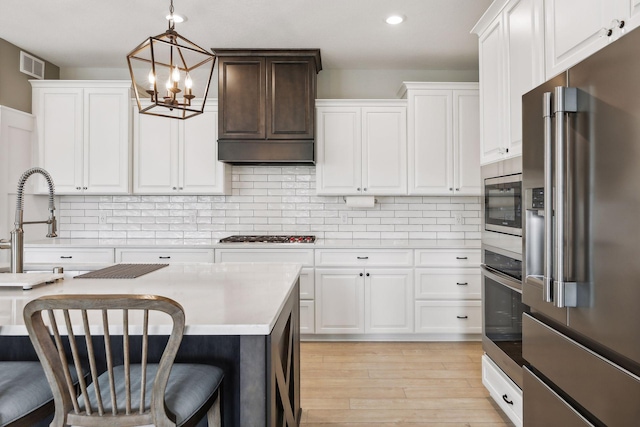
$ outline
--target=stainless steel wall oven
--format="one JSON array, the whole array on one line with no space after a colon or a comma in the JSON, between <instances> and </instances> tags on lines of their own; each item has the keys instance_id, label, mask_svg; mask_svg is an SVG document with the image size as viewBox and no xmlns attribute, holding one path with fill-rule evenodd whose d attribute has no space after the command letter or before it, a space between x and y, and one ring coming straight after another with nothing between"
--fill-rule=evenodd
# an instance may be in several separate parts
<instances>
[{"instance_id":1,"label":"stainless steel wall oven","mask_svg":"<svg viewBox=\"0 0 640 427\"><path fill-rule=\"evenodd\" d=\"M509 252L499 248L483 245L482 283L483 319L483 333L482 337L483 349L486 353L518 386L522 388L522 367L525 363L522 354L522 315L526 308L522 303L522 260L519 254Z\"/></svg>"}]
</instances>

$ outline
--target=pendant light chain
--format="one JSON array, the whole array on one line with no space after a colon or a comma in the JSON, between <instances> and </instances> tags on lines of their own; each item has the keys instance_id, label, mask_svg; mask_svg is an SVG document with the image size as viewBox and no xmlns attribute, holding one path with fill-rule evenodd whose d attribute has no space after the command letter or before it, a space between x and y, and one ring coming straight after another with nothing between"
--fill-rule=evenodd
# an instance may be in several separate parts
<instances>
[{"instance_id":1,"label":"pendant light chain","mask_svg":"<svg viewBox=\"0 0 640 427\"><path fill-rule=\"evenodd\" d=\"M169 21L169 28L170 30L174 30L175 28L175 22L173 18L174 13L174 9L173 0L170 0L170 7L169 9L171 18Z\"/></svg>"}]
</instances>

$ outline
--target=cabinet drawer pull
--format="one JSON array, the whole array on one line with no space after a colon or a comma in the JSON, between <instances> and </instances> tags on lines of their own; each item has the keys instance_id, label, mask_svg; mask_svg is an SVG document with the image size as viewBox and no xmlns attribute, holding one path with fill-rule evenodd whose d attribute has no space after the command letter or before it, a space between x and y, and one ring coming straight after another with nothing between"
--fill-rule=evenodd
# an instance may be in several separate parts
<instances>
[{"instance_id":1,"label":"cabinet drawer pull","mask_svg":"<svg viewBox=\"0 0 640 427\"><path fill-rule=\"evenodd\" d=\"M169 259L172 257L168 256L159 256L159 259Z\"/></svg>"},{"instance_id":2,"label":"cabinet drawer pull","mask_svg":"<svg viewBox=\"0 0 640 427\"><path fill-rule=\"evenodd\" d=\"M457 285L460 286L467 286L468 284L468 282L458 282Z\"/></svg>"},{"instance_id":3,"label":"cabinet drawer pull","mask_svg":"<svg viewBox=\"0 0 640 427\"><path fill-rule=\"evenodd\" d=\"M468 316L464 315L466 316L455 316L459 319L468 319Z\"/></svg>"},{"instance_id":4,"label":"cabinet drawer pull","mask_svg":"<svg viewBox=\"0 0 640 427\"><path fill-rule=\"evenodd\" d=\"M467 257L458 257L457 255L456 259L459 260L466 260L469 258Z\"/></svg>"},{"instance_id":5,"label":"cabinet drawer pull","mask_svg":"<svg viewBox=\"0 0 640 427\"><path fill-rule=\"evenodd\" d=\"M508 398L507 394L504 394L502 397L505 402L510 405L513 405L513 401L512 400L508 400Z\"/></svg>"},{"instance_id":6,"label":"cabinet drawer pull","mask_svg":"<svg viewBox=\"0 0 640 427\"><path fill-rule=\"evenodd\" d=\"M60 256L61 259L72 259L72 256Z\"/></svg>"},{"instance_id":7,"label":"cabinet drawer pull","mask_svg":"<svg viewBox=\"0 0 640 427\"><path fill-rule=\"evenodd\" d=\"M365 257L358 256L357 259L365 260L369 258L368 256L363 256Z\"/></svg>"}]
</instances>

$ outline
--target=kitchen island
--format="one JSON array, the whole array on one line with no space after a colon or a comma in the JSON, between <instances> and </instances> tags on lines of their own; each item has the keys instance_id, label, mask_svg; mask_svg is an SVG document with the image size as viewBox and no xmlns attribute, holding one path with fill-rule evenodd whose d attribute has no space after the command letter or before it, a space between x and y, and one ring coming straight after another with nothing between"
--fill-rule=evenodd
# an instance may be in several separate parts
<instances>
[{"instance_id":1,"label":"kitchen island","mask_svg":"<svg viewBox=\"0 0 640 427\"><path fill-rule=\"evenodd\" d=\"M0 288L0 360L38 360L28 338L22 317L22 309L27 302L40 296L54 294L95 294L108 293L161 295L175 300L184 307L186 318L185 333L176 361L213 364L225 369L222 397L224 426L266 426L285 425L289 426L298 425L300 417L299 374L299 277L301 266L297 264L257 263L220 263L171 265L134 279L80 279L66 278L59 282L39 286L26 292L18 288ZM166 320L150 318L151 345L165 341L171 327ZM159 359L160 353L150 347L150 359Z\"/></svg>"}]
</instances>

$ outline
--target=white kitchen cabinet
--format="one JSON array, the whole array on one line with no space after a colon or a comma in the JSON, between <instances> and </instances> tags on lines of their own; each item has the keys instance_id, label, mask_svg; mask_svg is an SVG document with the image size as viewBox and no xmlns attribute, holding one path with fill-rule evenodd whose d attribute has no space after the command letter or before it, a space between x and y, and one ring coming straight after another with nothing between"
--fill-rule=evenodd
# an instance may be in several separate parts
<instances>
[{"instance_id":1,"label":"white kitchen cabinet","mask_svg":"<svg viewBox=\"0 0 640 427\"><path fill-rule=\"evenodd\" d=\"M504 0L493 2L472 31L479 36L480 110L480 157L482 165L522 155L522 133L521 100L523 94L534 88L545 80L545 65L543 0Z\"/></svg>"},{"instance_id":2,"label":"white kitchen cabinet","mask_svg":"<svg viewBox=\"0 0 640 427\"><path fill-rule=\"evenodd\" d=\"M385 269L377 268L367 268L365 272L365 333L413 333L413 270L394 268Z\"/></svg>"},{"instance_id":3,"label":"white kitchen cabinet","mask_svg":"<svg viewBox=\"0 0 640 427\"><path fill-rule=\"evenodd\" d=\"M130 81L87 81L31 80L33 109L37 122L36 128L38 145L37 164L47 170L52 176L57 194L127 194L130 189L130 154L131 126ZM49 192L45 180L39 179L37 191L43 193Z\"/></svg>"},{"instance_id":4,"label":"white kitchen cabinet","mask_svg":"<svg viewBox=\"0 0 640 427\"><path fill-rule=\"evenodd\" d=\"M517 427L522 427L523 423L523 396L522 391L485 353L482 357L482 382L489 392L491 396L496 403L504 412L514 424Z\"/></svg>"},{"instance_id":5,"label":"white kitchen cabinet","mask_svg":"<svg viewBox=\"0 0 640 427\"><path fill-rule=\"evenodd\" d=\"M175 120L134 112L134 193L143 194L228 194L231 186L230 169L227 165L217 160L217 107L207 104L204 113L185 120Z\"/></svg>"},{"instance_id":6,"label":"white kitchen cabinet","mask_svg":"<svg viewBox=\"0 0 640 427\"><path fill-rule=\"evenodd\" d=\"M413 272L412 265L412 250L338 249L317 249L316 256L315 284L316 288L316 334L367 334L386 333L401 334L413 332Z\"/></svg>"},{"instance_id":7,"label":"white kitchen cabinet","mask_svg":"<svg viewBox=\"0 0 640 427\"><path fill-rule=\"evenodd\" d=\"M406 128L406 105L405 101L327 100L318 100L316 104L317 134L316 190L319 195L406 195L406 168L407 160L406 149L407 145Z\"/></svg>"},{"instance_id":8,"label":"white kitchen cabinet","mask_svg":"<svg viewBox=\"0 0 640 427\"><path fill-rule=\"evenodd\" d=\"M60 247L56 248L42 247L25 247L24 252L24 264L32 263L57 265L64 266L70 264L91 264L95 265L106 264L114 264L114 248L110 248Z\"/></svg>"},{"instance_id":9,"label":"white kitchen cabinet","mask_svg":"<svg viewBox=\"0 0 640 427\"><path fill-rule=\"evenodd\" d=\"M357 268L337 268L333 269L324 268L315 270L316 296L316 310L315 333L320 334L324 333L335 334L361 334L365 332L364 319L365 302L364 293L364 270Z\"/></svg>"},{"instance_id":10,"label":"white kitchen cabinet","mask_svg":"<svg viewBox=\"0 0 640 427\"><path fill-rule=\"evenodd\" d=\"M479 249L417 249L415 256L415 333L447 335L462 339L466 336L475 336L481 333L482 322L481 307L481 275L480 270L481 254Z\"/></svg>"},{"instance_id":11,"label":"white kitchen cabinet","mask_svg":"<svg viewBox=\"0 0 640 427\"><path fill-rule=\"evenodd\" d=\"M168 264L191 263L214 263L214 249L209 249L163 248L117 248L115 253L116 257L116 262L123 263L164 263Z\"/></svg>"},{"instance_id":12,"label":"white kitchen cabinet","mask_svg":"<svg viewBox=\"0 0 640 427\"><path fill-rule=\"evenodd\" d=\"M546 66L547 78L550 78L581 61L626 33L640 25L640 0L545 0L545 21L546 27L545 44L547 67Z\"/></svg>"},{"instance_id":13,"label":"white kitchen cabinet","mask_svg":"<svg viewBox=\"0 0 640 427\"><path fill-rule=\"evenodd\" d=\"M476 196L481 194L480 164L480 144L478 83L426 83L404 82L399 95L408 99L408 191L409 195L472 195Z\"/></svg>"}]
</instances>

